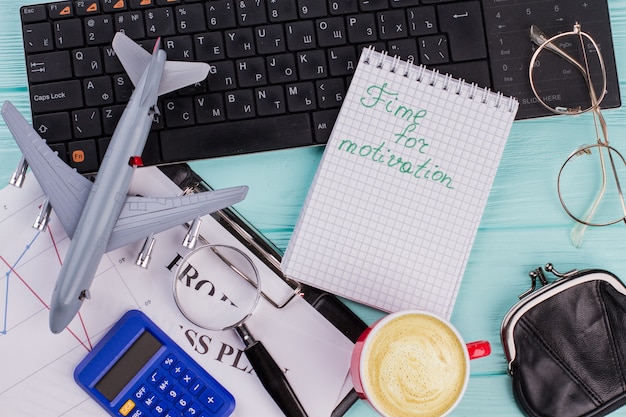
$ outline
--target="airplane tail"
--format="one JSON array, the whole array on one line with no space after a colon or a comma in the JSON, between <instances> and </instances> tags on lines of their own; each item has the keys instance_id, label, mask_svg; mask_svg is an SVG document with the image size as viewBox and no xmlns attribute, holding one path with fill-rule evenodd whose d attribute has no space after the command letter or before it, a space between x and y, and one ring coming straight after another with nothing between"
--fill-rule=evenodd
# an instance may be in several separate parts
<instances>
[{"instance_id":1,"label":"airplane tail","mask_svg":"<svg viewBox=\"0 0 626 417\"><path fill-rule=\"evenodd\" d=\"M209 65L201 62L171 61L166 61L163 74L159 88L158 95L162 95L167 93L201 81L207 77L209 70ZM122 32L117 32L112 43L113 48L118 58L135 86L140 80L151 59L151 54Z\"/></svg>"}]
</instances>

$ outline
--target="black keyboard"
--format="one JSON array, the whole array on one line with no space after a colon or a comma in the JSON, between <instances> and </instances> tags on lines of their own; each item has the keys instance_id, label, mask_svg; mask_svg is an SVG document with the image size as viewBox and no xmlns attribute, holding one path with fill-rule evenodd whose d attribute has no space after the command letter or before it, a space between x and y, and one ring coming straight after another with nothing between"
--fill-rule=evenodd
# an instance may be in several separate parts
<instances>
[{"instance_id":1,"label":"black keyboard","mask_svg":"<svg viewBox=\"0 0 626 417\"><path fill-rule=\"evenodd\" d=\"M253 0L78 0L25 6L21 10L25 54L34 127L58 154L82 173L96 172L119 118L132 91L132 85L110 46L114 33L123 31L149 51L159 36L170 60L193 60L209 62L211 69L206 81L160 98L161 116L156 119L143 155L144 163L152 165L254 152L326 144L363 46L371 46L413 61L520 99L518 118L532 118L549 114L535 101L528 82L528 63L533 50L528 33L533 23L550 35L570 29L577 20L601 45L608 69L609 87L603 108L620 107L619 90L606 0L571 1L567 0Z\"/></svg>"}]
</instances>

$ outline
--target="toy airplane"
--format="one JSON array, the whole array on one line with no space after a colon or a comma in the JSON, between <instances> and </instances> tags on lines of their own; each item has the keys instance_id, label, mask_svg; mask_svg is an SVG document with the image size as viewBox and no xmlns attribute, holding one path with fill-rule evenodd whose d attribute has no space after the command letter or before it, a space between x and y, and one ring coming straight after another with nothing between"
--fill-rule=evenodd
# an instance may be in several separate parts
<instances>
[{"instance_id":1,"label":"toy airplane","mask_svg":"<svg viewBox=\"0 0 626 417\"><path fill-rule=\"evenodd\" d=\"M136 87L119 121L109 145L94 183L79 174L56 155L10 102L4 102L2 114L26 161L31 168L71 241L69 249L62 266L52 296L49 321L51 331L58 334L70 323L80 308L85 298L89 298L89 289L104 253L160 232L239 202L245 198L249 187L243 186L170 198L137 197L127 195L134 170L142 165L140 156L145 145L154 115L158 114L157 96L203 80L208 74L208 65L203 63L166 61L166 54L157 40L153 53L149 53L121 32L117 33L113 41L113 49Z\"/></svg>"}]
</instances>

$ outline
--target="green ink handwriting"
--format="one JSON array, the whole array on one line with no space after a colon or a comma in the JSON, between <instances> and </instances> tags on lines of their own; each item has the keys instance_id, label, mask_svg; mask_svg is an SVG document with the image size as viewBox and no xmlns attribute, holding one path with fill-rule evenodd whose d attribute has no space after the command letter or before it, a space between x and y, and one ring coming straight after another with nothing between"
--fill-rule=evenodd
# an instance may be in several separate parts
<instances>
[{"instance_id":1,"label":"green ink handwriting","mask_svg":"<svg viewBox=\"0 0 626 417\"><path fill-rule=\"evenodd\" d=\"M422 163L405 160L401 156L393 154L391 149L387 148L384 140L377 148L367 144L361 145L349 139L345 139L340 142L338 149L355 156L371 159L374 162L396 169L401 173L410 175L417 179L424 179L439 183L449 189L454 189L452 184L453 180L451 176L440 170L438 165L431 166L431 157Z\"/></svg>"}]
</instances>

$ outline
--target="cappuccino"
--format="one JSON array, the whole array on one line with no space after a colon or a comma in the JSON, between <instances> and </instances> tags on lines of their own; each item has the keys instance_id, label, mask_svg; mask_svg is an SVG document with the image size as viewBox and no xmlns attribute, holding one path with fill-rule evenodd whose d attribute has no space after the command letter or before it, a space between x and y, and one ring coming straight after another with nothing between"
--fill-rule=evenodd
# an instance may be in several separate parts
<instances>
[{"instance_id":1,"label":"cappuccino","mask_svg":"<svg viewBox=\"0 0 626 417\"><path fill-rule=\"evenodd\" d=\"M468 358L465 344L450 326L437 318L427 314L413 313L398 316L385 323L370 334L361 354L361 380L368 400L384 415L396 417L434 417L441 416L454 407L464 392L468 377Z\"/></svg>"}]
</instances>

